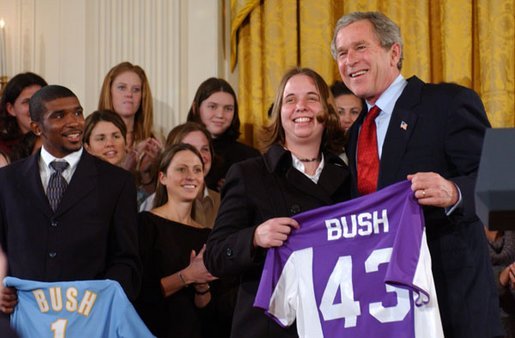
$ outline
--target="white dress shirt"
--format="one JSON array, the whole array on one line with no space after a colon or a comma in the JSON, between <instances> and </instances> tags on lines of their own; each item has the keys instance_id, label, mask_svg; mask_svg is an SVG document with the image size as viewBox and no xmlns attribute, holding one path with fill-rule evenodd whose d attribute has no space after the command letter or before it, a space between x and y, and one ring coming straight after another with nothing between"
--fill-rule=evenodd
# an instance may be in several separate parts
<instances>
[{"instance_id":1,"label":"white dress shirt","mask_svg":"<svg viewBox=\"0 0 515 338\"><path fill-rule=\"evenodd\" d=\"M69 166L63 171L62 175L69 184L73 175L77 167L79 161L82 154L83 148L68 155L63 158L57 158L52 155L42 146L41 151L39 162L39 169L41 180L45 193L46 194L49 181L50 177L55 171L50 165L51 162L55 160L58 161L64 161L68 162Z\"/></svg>"},{"instance_id":2,"label":"white dress shirt","mask_svg":"<svg viewBox=\"0 0 515 338\"><path fill-rule=\"evenodd\" d=\"M322 155L321 153L321 159L319 165L316 170L314 175L310 175L306 173L305 172L305 167L303 163L292 153L291 152L292 158L292 163L293 167L301 172L314 182L316 185L318 181L325 164L324 157L323 153Z\"/></svg>"},{"instance_id":3,"label":"white dress shirt","mask_svg":"<svg viewBox=\"0 0 515 338\"><path fill-rule=\"evenodd\" d=\"M376 131L378 147L378 153L379 159L381 159L382 149L391 117L397 101L408 83L400 73L392 84L383 92L373 106L366 102L369 111L374 105L379 107L381 111L375 120L376 126ZM461 191L457 185L458 195L458 202L454 205L445 209L446 214L450 215L457 207L461 205L462 199Z\"/></svg>"},{"instance_id":4,"label":"white dress shirt","mask_svg":"<svg viewBox=\"0 0 515 338\"><path fill-rule=\"evenodd\" d=\"M375 121L378 146L378 155L380 160L382 153L382 149L391 117L396 103L398 99L407 85L407 82L402 75L399 75L390 86L381 95L374 105L370 105L367 101L367 107L369 111L375 104L381 110Z\"/></svg>"}]
</instances>

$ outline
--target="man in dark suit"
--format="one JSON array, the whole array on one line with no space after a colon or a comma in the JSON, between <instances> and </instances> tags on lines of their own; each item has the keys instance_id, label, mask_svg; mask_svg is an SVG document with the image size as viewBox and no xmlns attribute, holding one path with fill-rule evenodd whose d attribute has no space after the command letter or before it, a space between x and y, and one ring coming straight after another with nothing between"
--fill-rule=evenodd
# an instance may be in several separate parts
<instances>
[{"instance_id":1,"label":"man in dark suit","mask_svg":"<svg viewBox=\"0 0 515 338\"><path fill-rule=\"evenodd\" d=\"M472 90L453 84L428 85L415 77L405 80L400 73L402 62L402 42L398 26L381 13L356 13L343 16L337 23L331 48L344 83L359 97L366 99L368 107L351 128L348 149L349 164L353 178L353 196L366 194L405 179L410 179L415 196L424 208L428 243L431 254L433 273L445 337L491 337L501 335L497 297L483 229L474 211L474 188L484 133L490 125L480 99ZM374 111L378 112L377 118L366 119ZM368 142L365 136L368 132L372 141Z\"/></svg>"},{"instance_id":2,"label":"man in dark suit","mask_svg":"<svg viewBox=\"0 0 515 338\"><path fill-rule=\"evenodd\" d=\"M3 317L5 316L0 316L0 332L3 334L0 336L7 338L14 338L18 337L11 327L10 326L8 318ZM0 281L4 279L7 268L7 261L5 256L1 247L0 248ZM0 291L4 287L3 284L0 284Z\"/></svg>"},{"instance_id":3,"label":"man in dark suit","mask_svg":"<svg viewBox=\"0 0 515 338\"><path fill-rule=\"evenodd\" d=\"M30 100L31 126L35 134L41 136L43 143L42 149L30 157L1 169L0 174L0 244L7 254L9 275L21 278L48 282L97 279L113 279L120 283L130 299L135 299L140 287L140 264L137 245L136 190L130 173L90 155L82 148L82 136L84 125L83 110L76 95L65 87L53 85L39 90ZM11 313L16 304L16 291L5 287L0 296L0 312ZM52 162L65 162L66 169L59 175ZM55 195L56 188L52 182L59 180L64 194Z\"/></svg>"}]
</instances>

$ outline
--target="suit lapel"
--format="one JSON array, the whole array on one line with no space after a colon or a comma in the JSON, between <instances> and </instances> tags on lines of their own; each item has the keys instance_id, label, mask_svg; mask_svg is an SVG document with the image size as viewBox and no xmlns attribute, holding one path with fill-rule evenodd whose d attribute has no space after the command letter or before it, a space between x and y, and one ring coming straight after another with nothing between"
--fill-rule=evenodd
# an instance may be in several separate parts
<instances>
[{"instance_id":1,"label":"suit lapel","mask_svg":"<svg viewBox=\"0 0 515 338\"><path fill-rule=\"evenodd\" d=\"M333 204L332 196L336 190L338 190L348 177L341 174L341 171L338 169L336 164L326 162L317 185L313 182L304 174L292 167L287 171L286 176L287 180L292 186L303 194L312 196L326 204Z\"/></svg>"},{"instance_id":2,"label":"suit lapel","mask_svg":"<svg viewBox=\"0 0 515 338\"><path fill-rule=\"evenodd\" d=\"M395 182L395 177L408 143L416 124L418 116L414 108L419 103L422 89L424 83L416 77L413 77L408 80L408 84L397 101L394 108L387 131L382 150L378 187L380 189Z\"/></svg>"},{"instance_id":3,"label":"suit lapel","mask_svg":"<svg viewBox=\"0 0 515 338\"><path fill-rule=\"evenodd\" d=\"M303 174L292 166L292 160L290 152L285 150L282 146L275 144L268 151L264 156L265 164L269 173L277 172L279 176L284 176L288 186L299 191L300 194L311 196L327 204L333 204L332 196L348 178L346 175L341 175L341 171L338 168L339 164L344 165L342 161L334 155L324 153L325 165L317 185ZM276 184L282 184L282 178Z\"/></svg>"},{"instance_id":4,"label":"suit lapel","mask_svg":"<svg viewBox=\"0 0 515 338\"><path fill-rule=\"evenodd\" d=\"M322 190L332 201L331 197L345 183L349 178L349 173L347 172L343 176L341 168L344 164L341 165L337 163L326 163L324 169L321 174L318 185ZM334 203L330 202L328 203Z\"/></svg>"},{"instance_id":5,"label":"suit lapel","mask_svg":"<svg viewBox=\"0 0 515 338\"><path fill-rule=\"evenodd\" d=\"M352 179L351 194L353 196L358 196L357 187L357 177L356 154L357 146L359 131L363 123L367 113L367 106L365 105L361 113L353 124L349 132L348 143L346 149L347 155L349 162L349 167L351 174Z\"/></svg>"},{"instance_id":6,"label":"suit lapel","mask_svg":"<svg viewBox=\"0 0 515 338\"><path fill-rule=\"evenodd\" d=\"M304 174L292 167L286 172L286 178L290 185L304 195L309 195L317 199L326 203L331 203L331 199L318 185L314 183L307 177Z\"/></svg>"},{"instance_id":7,"label":"suit lapel","mask_svg":"<svg viewBox=\"0 0 515 338\"><path fill-rule=\"evenodd\" d=\"M96 186L97 168L94 162L94 158L84 150L79 161L76 169L68 186L56 211L56 215L62 214L79 202L83 201L85 195L89 194Z\"/></svg>"},{"instance_id":8,"label":"suit lapel","mask_svg":"<svg viewBox=\"0 0 515 338\"><path fill-rule=\"evenodd\" d=\"M40 153L39 151L35 154L30 156L24 164L21 171L21 179L18 185L23 195L28 196L34 201L33 206L42 210L49 218L52 214L52 210L42 184L39 166Z\"/></svg>"}]
</instances>

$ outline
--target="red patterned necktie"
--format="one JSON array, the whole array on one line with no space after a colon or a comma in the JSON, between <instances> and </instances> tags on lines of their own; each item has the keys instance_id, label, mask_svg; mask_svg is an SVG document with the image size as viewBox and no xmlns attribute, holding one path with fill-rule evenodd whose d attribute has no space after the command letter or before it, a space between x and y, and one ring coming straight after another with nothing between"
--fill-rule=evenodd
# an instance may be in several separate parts
<instances>
[{"instance_id":1,"label":"red patterned necktie","mask_svg":"<svg viewBox=\"0 0 515 338\"><path fill-rule=\"evenodd\" d=\"M377 190L377 184L379 172L379 159L375 119L381 110L376 106L373 106L368 113L362 125L358 138L357 168L358 176L357 184L360 195L365 195L373 192Z\"/></svg>"}]
</instances>

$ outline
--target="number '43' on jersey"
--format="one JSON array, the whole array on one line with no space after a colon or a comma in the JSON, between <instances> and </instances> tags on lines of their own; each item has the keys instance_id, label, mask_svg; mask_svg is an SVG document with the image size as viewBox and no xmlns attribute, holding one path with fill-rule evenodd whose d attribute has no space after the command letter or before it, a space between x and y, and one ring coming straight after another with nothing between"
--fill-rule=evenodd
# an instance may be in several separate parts
<instances>
[{"instance_id":1,"label":"number '43' on jersey","mask_svg":"<svg viewBox=\"0 0 515 338\"><path fill-rule=\"evenodd\" d=\"M254 306L265 309L281 326L289 326L296 320L299 336L308 338L327 337L435 338L443 335L431 267L431 260L427 245L422 211L410 188L410 182L405 181L391 186L375 193L346 202L309 211L295 216L301 227L293 232L282 247L269 249Z\"/></svg>"}]
</instances>

